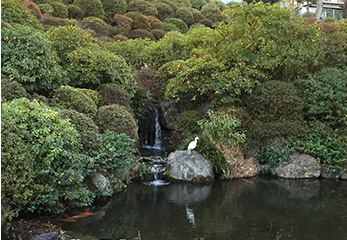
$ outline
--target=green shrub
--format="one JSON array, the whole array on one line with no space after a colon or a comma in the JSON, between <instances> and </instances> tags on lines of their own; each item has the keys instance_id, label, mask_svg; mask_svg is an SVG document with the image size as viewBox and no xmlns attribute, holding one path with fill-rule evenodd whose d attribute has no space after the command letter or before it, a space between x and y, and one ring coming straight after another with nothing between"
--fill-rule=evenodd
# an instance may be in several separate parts
<instances>
[{"instance_id":1,"label":"green shrub","mask_svg":"<svg viewBox=\"0 0 347 240\"><path fill-rule=\"evenodd\" d=\"M150 29L150 24L148 20L145 16L140 13L136 12L129 12L124 15L132 20L131 25L131 29Z\"/></svg>"},{"instance_id":2,"label":"green shrub","mask_svg":"<svg viewBox=\"0 0 347 240\"><path fill-rule=\"evenodd\" d=\"M154 77L157 71L157 70L149 68L144 68L137 71L134 76L136 80L138 86L139 86L145 89L149 92L151 93L153 92L154 82Z\"/></svg>"},{"instance_id":3,"label":"green shrub","mask_svg":"<svg viewBox=\"0 0 347 240\"><path fill-rule=\"evenodd\" d=\"M114 83L120 86L132 97L134 93L135 83L134 79L131 73L131 70L123 58L103 49L95 45L88 48L80 48L72 52L69 56L70 64L68 72L70 79L70 84L75 87L78 87L94 89L101 84L106 83Z\"/></svg>"},{"instance_id":4,"label":"green shrub","mask_svg":"<svg viewBox=\"0 0 347 240\"><path fill-rule=\"evenodd\" d=\"M48 15L46 15L42 17L41 22L44 26L45 29L49 29L51 27L65 26L72 25L68 20L63 18L55 17Z\"/></svg>"},{"instance_id":5,"label":"green shrub","mask_svg":"<svg viewBox=\"0 0 347 240\"><path fill-rule=\"evenodd\" d=\"M164 30L163 29L163 23L158 19L152 16L146 16L150 24L150 28L151 30L156 29Z\"/></svg>"},{"instance_id":6,"label":"green shrub","mask_svg":"<svg viewBox=\"0 0 347 240\"><path fill-rule=\"evenodd\" d=\"M28 96L28 95L24 87L19 83L15 81L6 81L4 82L2 78L1 87L1 98L5 100L9 101L23 97L27 98Z\"/></svg>"},{"instance_id":7,"label":"green shrub","mask_svg":"<svg viewBox=\"0 0 347 240\"><path fill-rule=\"evenodd\" d=\"M107 35L108 33L109 28L106 22L101 19L97 17L87 17L82 20L82 28L85 29L89 29L94 30L98 37L99 36Z\"/></svg>"},{"instance_id":8,"label":"green shrub","mask_svg":"<svg viewBox=\"0 0 347 240\"><path fill-rule=\"evenodd\" d=\"M166 32L175 31L180 32L180 30L175 24L163 22L164 29L162 29Z\"/></svg>"},{"instance_id":9,"label":"green shrub","mask_svg":"<svg viewBox=\"0 0 347 240\"><path fill-rule=\"evenodd\" d=\"M56 51L60 59L60 63L64 69L68 69L69 64L69 60L68 55L72 52L80 47L88 47L93 44L97 44L101 45L100 39L95 38L90 34L80 28L76 26L59 26L61 27L52 28L47 31L47 35L48 39L52 42L54 50Z\"/></svg>"},{"instance_id":10,"label":"green shrub","mask_svg":"<svg viewBox=\"0 0 347 240\"><path fill-rule=\"evenodd\" d=\"M108 129L117 133L125 133L129 137L136 140L138 139L137 128L136 122L132 114L127 111L125 107L117 104L113 104L111 105L103 106L99 108L96 118L96 122L99 128L100 132L104 133Z\"/></svg>"},{"instance_id":11,"label":"green shrub","mask_svg":"<svg viewBox=\"0 0 347 240\"><path fill-rule=\"evenodd\" d=\"M226 19L224 15L223 16L222 11L216 2L211 2L208 4L203 6L201 10L201 12L205 17L209 19L215 23L216 22L222 22Z\"/></svg>"},{"instance_id":12,"label":"green shrub","mask_svg":"<svg viewBox=\"0 0 347 240\"><path fill-rule=\"evenodd\" d=\"M63 3L59 2L53 2L49 3L53 8L54 9L52 13L52 16L57 17L63 18L67 18L68 16L68 12L67 8Z\"/></svg>"},{"instance_id":13,"label":"green shrub","mask_svg":"<svg viewBox=\"0 0 347 240\"><path fill-rule=\"evenodd\" d=\"M91 204L93 199L91 192L83 187L83 180L88 171L87 163L93 160L86 156L81 154L82 147L80 143L79 133L73 128L67 119L62 119L57 111L45 105L41 105L37 102L23 98L16 99L11 102L3 102L1 108L1 122L2 128L1 135L2 154L1 158L2 172L1 181L2 187L2 201L8 202L11 206L10 212L6 213L8 217L16 216L19 211L36 211L41 210L58 212L65 206L85 206Z\"/></svg>"},{"instance_id":14,"label":"green shrub","mask_svg":"<svg viewBox=\"0 0 347 240\"><path fill-rule=\"evenodd\" d=\"M85 151L93 150L97 151L102 149L102 141L99 136L98 133L98 128L93 121L93 120L86 115L77 111L69 109L63 109L59 111L61 112L60 113L63 118L68 118L70 122L74 127L81 135L81 142Z\"/></svg>"},{"instance_id":15,"label":"green shrub","mask_svg":"<svg viewBox=\"0 0 347 240\"><path fill-rule=\"evenodd\" d=\"M151 32L153 36L154 36L156 40L158 40L162 38L166 35L166 32L162 30L158 29L153 29Z\"/></svg>"},{"instance_id":16,"label":"green shrub","mask_svg":"<svg viewBox=\"0 0 347 240\"><path fill-rule=\"evenodd\" d=\"M83 10L85 14L84 17L97 17L101 19L104 19L105 15L105 12L103 8L102 2L99 0L75 0L73 3L73 4L78 6Z\"/></svg>"},{"instance_id":17,"label":"green shrub","mask_svg":"<svg viewBox=\"0 0 347 240\"><path fill-rule=\"evenodd\" d=\"M202 24L207 27L212 27L213 23L213 21L209 19L206 18L201 20L200 19L199 23Z\"/></svg>"},{"instance_id":18,"label":"green shrub","mask_svg":"<svg viewBox=\"0 0 347 240\"><path fill-rule=\"evenodd\" d=\"M194 23L197 23L202 20L206 18L205 17L200 11L195 9L191 9L191 11L193 15L194 19Z\"/></svg>"},{"instance_id":19,"label":"green shrub","mask_svg":"<svg viewBox=\"0 0 347 240\"><path fill-rule=\"evenodd\" d=\"M342 128L347 126L347 116L346 118L347 108L346 102L347 98L347 93L346 89L347 85L347 73L345 69L331 68L325 68L314 74L310 74L303 78L300 78L297 83L300 95L304 103L304 111L306 119L310 121L320 121L333 128Z\"/></svg>"},{"instance_id":20,"label":"green shrub","mask_svg":"<svg viewBox=\"0 0 347 240\"><path fill-rule=\"evenodd\" d=\"M148 15L156 17L158 14L158 12L155 6L151 3L147 1L143 0L133 0L129 2L127 11L130 12L136 12L140 13L144 15Z\"/></svg>"},{"instance_id":21,"label":"green shrub","mask_svg":"<svg viewBox=\"0 0 347 240\"><path fill-rule=\"evenodd\" d=\"M143 29L134 29L136 30L132 30L129 34L129 38L131 39L135 39L140 38L145 39L147 38L153 41L157 40L156 39L153 35L152 33L147 30Z\"/></svg>"},{"instance_id":22,"label":"green shrub","mask_svg":"<svg viewBox=\"0 0 347 240\"><path fill-rule=\"evenodd\" d=\"M188 137L192 135L197 134L202 131L201 130L201 129L197 122L201 120L202 120L202 116L199 111L195 110L191 110L193 111L186 111L179 114L176 119L175 124L175 129L181 131L183 135L187 136Z\"/></svg>"},{"instance_id":23,"label":"green shrub","mask_svg":"<svg viewBox=\"0 0 347 240\"><path fill-rule=\"evenodd\" d=\"M126 28L128 31L131 30L132 19L123 15L117 14L116 14L113 16L114 20L112 23L113 26L122 27Z\"/></svg>"},{"instance_id":24,"label":"green shrub","mask_svg":"<svg viewBox=\"0 0 347 240\"><path fill-rule=\"evenodd\" d=\"M28 26L19 25L15 25L15 28L3 28L1 31L1 55L1 70L2 74L22 84L27 91L50 91L57 88L61 85L66 83L64 77L65 73L58 64L58 59L57 54L53 50L51 42L47 39L45 34Z\"/></svg>"},{"instance_id":25,"label":"green shrub","mask_svg":"<svg viewBox=\"0 0 347 240\"><path fill-rule=\"evenodd\" d=\"M187 25L188 26L192 25L195 21L194 16L191 10L192 9L190 9L186 7L181 7L177 9L175 17L184 21Z\"/></svg>"},{"instance_id":26,"label":"green shrub","mask_svg":"<svg viewBox=\"0 0 347 240\"><path fill-rule=\"evenodd\" d=\"M157 8L158 16L158 20L159 18L162 22L165 18L170 18L174 17L175 13L175 12L171 6L165 3L161 2L153 2L153 5Z\"/></svg>"},{"instance_id":27,"label":"green shrub","mask_svg":"<svg viewBox=\"0 0 347 240\"><path fill-rule=\"evenodd\" d=\"M30 26L38 30L42 30L43 29L38 19L34 16L21 4L18 1L14 0L2 0L1 3L1 19L11 25L16 24L16 23Z\"/></svg>"},{"instance_id":28,"label":"green shrub","mask_svg":"<svg viewBox=\"0 0 347 240\"><path fill-rule=\"evenodd\" d=\"M84 12L79 6L72 4L67 6L68 14L69 18L80 19L82 19L85 13Z\"/></svg>"},{"instance_id":29,"label":"green shrub","mask_svg":"<svg viewBox=\"0 0 347 240\"><path fill-rule=\"evenodd\" d=\"M192 8L196 9L200 11L203 6L207 4L206 0L191 0L191 4Z\"/></svg>"},{"instance_id":30,"label":"green shrub","mask_svg":"<svg viewBox=\"0 0 347 240\"><path fill-rule=\"evenodd\" d=\"M113 15L115 14L125 14L127 9L127 1L125 0L101 0L105 14L106 18L115 16Z\"/></svg>"},{"instance_id":31,"label":"green shrub","mask_svg":"<svg viewBox=\"0 0 347 240\"><path fill-rule=\"evenodd\" d=\"M129 184L134 171L138 166L138 159L134 156L136 150L133 148L135 140L129 138L126 134L122 133L116 133L112 131L106 130L101 136L103 147L102 151L90 151L89 153L92 158L95 159L95 163L98 169L102 171L107 171L107 173L111 174L111 184L113 185L113 189L118 190L123 188L124 184Z\"/></svg>"},{"instance_id":32,"label":"green shrub","mask_svg":"<svg viewBox=\"0 0 347 240\"><path fill-rule=\"evenodd\" d=\"M113 37L114 41L114 42L121 41L125 41L129 40L126 36L121 34L118 34Z\"/></svg>"},{"instance_id":33,"label":"green shrub","mask_svg":"<svg viewBox=\"0 0 347 240\"><path fill-rule=\"evenodd\" d=\"M39 4L38 7L39 7L42 14L53 14L51 13L55 10L54 9L50 4L46 3L44 4Z\"/></svg>"},{"instance_id":34,"label":"green shrub","mask_svg":"<svg viewBox=\"0 0 347 240\"><path fill-rule=\"evenodd\" d=\"M131 107L134 113L134 116L137 118L135 119L139 119L143 118L145 110L145 108L147 105L148 104L150 95L147 90L140 86L136 86L136 91L132 99L131 103Z\"/></svg>"},{"instance_id":35,"label":"green shrub","mask_svg":"<svg viewBox=\"0 0 347 240\"><path fill-rule=\"evenodd\" d=\"M331 23L337 23L338 21L333 17L327 17L328 18L324 19L324 22Z\"/></svg>"},{"instance_id":36,"label":"green shrub","mask_svg":"<svg viewBox=\"0 0 347 240\"><path fill-rule=\"evenodd\" d=\"M182 20L177 18L167 18L162 22L165 23L169 23L173 24L179 29L181 33L186 33L188 31L188 27L186 23ZM165 24L164 26L164 31L165 29Z\"/></svg>"},{"instance_id":37,"label":"green shrub","mask_svg":"<svg viewBox=\"0 0 347 240\"><path fill-rule=\"evenodd\" d=\"M97 109L97 107L94 101L84 93L84 92L72 87L68 86L61 86L59 89L54 91L52 97L50 101L50 106L55 106L61 109L70 109L78 111L78 112L86 114L88 117L92 118L96 115Z\"/></svg>"},{"instance_id":38,"label":"green shrub","mask_svg":"<svg viewBox=\"0 0 347 240\"><path fill-rule=\"evenodd\" d=\"M158 1L164 3L168 5L173 9L174 13L177 11L177 7L176 3L172 2L174 1L168 0L160 0Z\"/></svg>"},{"instance_id":39,"label":"green shrub","mask_svg":"<svg viewBox=\"0 0 347 240\"><path fill-rule=\"evenodd\" d=\"M104 102L106 105L117 104L125 107L128 112L132 112L132 109L130 105L131 103L131 99L129 95L119 86L115 84L111 83L109 84L104 84L100 85L99 89L99 93L102 97Z\"/></svg>"},{"instance_id":40,"label":"green shrub","mask_svg":"<svg viewBox=\"0 0 347 240\"><path fill-rule=\"evenodd\" d=\"M178 7L191 7L191 5L190 0L173 0L172 2Z\"/></svg>"},{"instance_id":41,"label":"green shrub","mask_svg":"<svg viewBox=\"0 0 347 240\"><path fill-rule=\"evenodd\" d=\"M165 95L167 85L168 85L170 79L174 77L174 75L170 74L168 70L169 67L171 66L172 62L168 62L158 69L158 70L154 76L154 82L153 93L153 97L157 99L163 100Z\"/></svg>"},{"instance_id":42,"label":"green shrub","mask_svg":"<svg viewBox=\"0 0 347 240\"><path fill-rule=\"evenodd\" d=\"M97 107L99 107L103 105L104 105L104 101L103 98L98 91L89 89L77 88L77 89L85 94L92 99L95 103Z\"/></svg>"}]
</instances>

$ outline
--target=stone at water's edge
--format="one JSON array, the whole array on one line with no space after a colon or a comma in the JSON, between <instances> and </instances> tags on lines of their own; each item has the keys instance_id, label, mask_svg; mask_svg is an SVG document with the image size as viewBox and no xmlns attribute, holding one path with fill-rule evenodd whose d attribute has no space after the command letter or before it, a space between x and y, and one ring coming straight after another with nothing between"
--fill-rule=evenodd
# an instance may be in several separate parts
<instances>
[{"instance_id":1,"label":"stone at water's edge","mask_svg":"<svg viewBox=\"0 0 347 240\"><path fill-rule=\"evenodd\" d=\"M166 173L168 177L172 180L185 181L214 181L214 176L213 169L211 165L202 155L195 151L192 151L192 156L188 150L184 151L177 151L173 152L168 156Z\"/></svg>"},{"instance_id":2,"label":"stone at water's edge","mask_svg":"<svg viewBox=\"0 0 347 240\"><path fill-rule=\"evenodd\" d=\"M317 178L319 177L321 173L321 169L318 164L318 161L313 157L309 155L305 154L293 154L292 156L294 160L293 162L287 165L283 166L282 165L277 168L277 172L279 177L296 179L294 178Z\"/></svg>"}]
</instances>

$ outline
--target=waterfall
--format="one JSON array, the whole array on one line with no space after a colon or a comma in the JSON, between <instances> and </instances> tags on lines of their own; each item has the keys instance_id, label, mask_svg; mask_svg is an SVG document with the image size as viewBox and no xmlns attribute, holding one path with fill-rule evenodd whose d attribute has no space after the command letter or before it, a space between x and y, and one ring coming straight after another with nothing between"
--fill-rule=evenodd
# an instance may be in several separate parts
<instances>
[{"instance_id":1,"label":"waterfall","mask_svg":"<svg viewBox=\"0 0 347 240\"><path fill-rule=\"evenodd\" d=\"M155 108L155 137L155 141L153 146L151 147L158 149L162 149L162 145L161 138L162 134L161 133L161 127L159 121L159 117L158 110L159 109Z\"/></svg>"}]
</instances>

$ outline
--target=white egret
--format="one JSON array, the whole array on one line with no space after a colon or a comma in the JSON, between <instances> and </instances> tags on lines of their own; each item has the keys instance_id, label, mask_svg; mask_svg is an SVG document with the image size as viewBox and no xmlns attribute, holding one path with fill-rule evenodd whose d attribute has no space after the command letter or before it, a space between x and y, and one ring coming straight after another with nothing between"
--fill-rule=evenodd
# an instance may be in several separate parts
<instances>
[{"instance_id":1,"label":"white egret","mask_svg":"<svg viewBox=\"0 0 347 240\"><path fill-rule=\"evenodd\" d=\"M191 154L192 154L192 150L196 148L197 144L197 139L198 141L199 137L196 137L195 140L189 143L187 151L188 150L189 152L189 149Z\"/></svg>"}]
</instances>

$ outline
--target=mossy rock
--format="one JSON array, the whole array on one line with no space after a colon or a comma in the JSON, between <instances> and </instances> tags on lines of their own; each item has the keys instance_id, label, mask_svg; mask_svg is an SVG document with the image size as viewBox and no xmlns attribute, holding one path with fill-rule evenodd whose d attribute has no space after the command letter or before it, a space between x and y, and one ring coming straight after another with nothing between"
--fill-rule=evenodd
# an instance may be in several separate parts
<instances>
[{"instance_id":1,"label":"mossy rock","mask_svg":"<svg viewBox=\"0 0 347 240\"><path fill-rule=\"evenodd\" d=\"M102 133L107 129L113 131L117 133L123 133L132 139L138 139L138 135L137 130L138 128L135 120L132 114L127 111L125 107L117 104L111 104L113 105L103 106L99 108L96 118L96 122L99 128Z\"/></svg>"},{"instance_id":2,"label":"mossy rock","mask_svg":"<svg viewBox=\"0 0 347 240\"><path fill-rule=\"evenodd\" d=\"M88 97L84 92L72 87L68 86L61 86L59 89L54 91L53 94L52 98L50 101L50 106L55 106L61 109L72 109L85 114L89 117L94 118L97 112L97 107L95 103L92 98Z\"/></svg>"},{"instance_id":3,"label":"mossy rock","mask_svg":"<svg viewBox=\"0 0 347 240\"><path fill-rule=\"evenodd\" d=\"M1 82L1 98L7 100L7 101L11 101L11 100L23 97L27 98L28 96L28 94L25 89L21 84L16 81L10 81L6 82Z\"/></svg>"}]
</instances>

